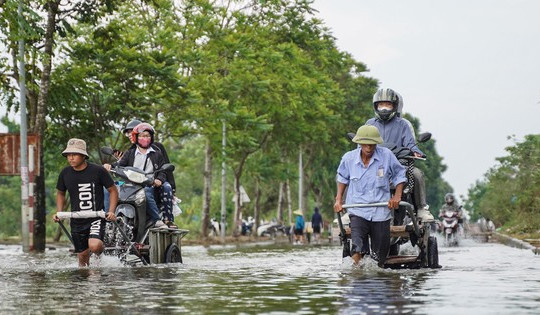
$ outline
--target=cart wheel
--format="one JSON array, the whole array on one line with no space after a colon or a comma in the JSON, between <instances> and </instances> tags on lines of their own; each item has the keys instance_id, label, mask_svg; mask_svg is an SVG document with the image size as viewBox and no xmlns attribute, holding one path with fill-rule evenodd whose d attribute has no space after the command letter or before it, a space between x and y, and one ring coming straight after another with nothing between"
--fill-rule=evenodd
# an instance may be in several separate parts
<instances>
[{"instance_id":1,"label":"cart wheel","mask_svg":"<svg viewBox=\"0 0 540 315\"><path fill-rule=\"evenodd\" d=\"M389 251L389 256L395 256L399 255L400 247L400 245L398 244L393 244L395 245L391 245Z\"/></svg>"},{"instance_id":2,"label":"cart wheel","mask_svg":"<svg viewBox=\"0 0 540 315\"><path fill-rule=\"evenodd\" d=\"M443 266L439 265L438 252L437 240L434 236L430 236L428 240L427 252L428 256L428 267L433 268L440 268Z\"/></svg>"},{"instance_id":3,"label":"cart wheel","mask_svg":"<svg viewBox=\"0 0 540 315\"><path fill-rule=\"evenodd\" d=\"M165 253L165 263L182 263L182 260L180 248L175 244L170 244L172 245L169 245Z\"/></svg>"}]
</instances>

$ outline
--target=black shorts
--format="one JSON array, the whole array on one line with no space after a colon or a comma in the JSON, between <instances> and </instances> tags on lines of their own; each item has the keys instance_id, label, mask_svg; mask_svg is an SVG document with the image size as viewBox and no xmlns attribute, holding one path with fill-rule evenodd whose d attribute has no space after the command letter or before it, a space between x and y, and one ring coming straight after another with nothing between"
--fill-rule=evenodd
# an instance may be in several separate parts
<instances>
[{"instance_id":1,"label":"black shorts","mask_svg":"<svg viewBox=\"0 0 540 315\"><path fill-rule=\"evenodd\" d=\"M294 234L297 235L303 235L303 229L295 229L295 230Z\"/></svg>"},{"instance_id":2,"label":"black shorts","mask_svg":"<svg viewBox=\"0 0 540 315\"><path fill-rule=\"evenodd\" d=\"M316 234L320 234L321 232L321 228L320 226L317 226L313 227L313 233Z\"/></svg>"},{"instance_id":3,"label":"black shorts","mask_svg":"<svg viewBox=\"0 0 540 315\"><path fill-rule=\"evenodd\" d=\"M104 232L105 230L106 220L100 218L98 219L92 219L88 220L84 219L73 219L71 222L71 233L75 249L74 253L79 253L83 252L89 248L88 241L91 237L103 241Z\"/></svg>"}]
</instances>

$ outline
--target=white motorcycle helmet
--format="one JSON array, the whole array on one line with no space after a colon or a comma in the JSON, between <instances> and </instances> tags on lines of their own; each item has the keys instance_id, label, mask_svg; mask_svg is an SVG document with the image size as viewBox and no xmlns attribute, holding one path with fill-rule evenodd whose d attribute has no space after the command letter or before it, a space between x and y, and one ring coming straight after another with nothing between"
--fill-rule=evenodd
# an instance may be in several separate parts
<instances>
[{"instance_id":1,"label":"white motorcycle helmet","mask_svg":"<svg viewBox=\"0 0 540 315\"><path fill-rule=\"evenodd\" d=\"M389 88L379 88L373 97L373 102L374 110L376 117L384 121L390 120L395 116L398 111L399 104L400 98L397 93L393 90ZM386 109L378 110L378 102L388 102L392 103L393 107L391 110Z\"/></svg>"}]
</instances>

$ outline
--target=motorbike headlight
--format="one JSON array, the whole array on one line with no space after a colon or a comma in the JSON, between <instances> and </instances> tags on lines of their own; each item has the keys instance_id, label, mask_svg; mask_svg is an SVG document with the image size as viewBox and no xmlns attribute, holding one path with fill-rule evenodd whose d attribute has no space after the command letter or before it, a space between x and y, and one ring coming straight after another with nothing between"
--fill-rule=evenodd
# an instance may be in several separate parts
<instances>
[{"instance_id":1,"label":"motorbike headlight","mask_svg":"<svg viewBox=\"0 0 540 315\"><path fill-rule=\"evenodd\" d=\"M130 170L126 170L124 171L128 179L132 182L140 184L144 182L146 180L146 176L144 174Z\"/></svg>"}]
</instances>

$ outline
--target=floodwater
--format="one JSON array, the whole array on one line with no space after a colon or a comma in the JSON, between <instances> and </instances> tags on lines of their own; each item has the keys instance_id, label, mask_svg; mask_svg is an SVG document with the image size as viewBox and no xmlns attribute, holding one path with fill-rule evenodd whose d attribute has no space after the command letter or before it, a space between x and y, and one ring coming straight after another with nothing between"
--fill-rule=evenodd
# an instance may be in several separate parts
<instances>
[{"instance_id":1,"label":"floodwater","mask_svg":"<svg viewBox=\"0 0 540 315\"><path fill-rule=\"evenodd\" d=\"M494 243L480 243L465 239L458 247L445 247L439 242L441 269L395 270L382 270L370 261L360 268L350 266L350 260L341 260L341 246L300 246L263 244L239 247L233 246L218 246L207 248L199 246L183 246L183 264L131 267L122 266L116 258L106 257L97 265L80 269L76 266L76 257L71 255L67 248L60 248L38 255L23 254L19 246L0 245L0 314L26 313L37 314L66 312L90 314L94 313L121 314L205 313L262 314L276 313L323 314L401 313L410 314L538 314L540 307L540 255L535 255L529 250L517 249Z\"/></svg>"}]
</instances>

